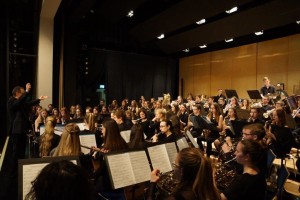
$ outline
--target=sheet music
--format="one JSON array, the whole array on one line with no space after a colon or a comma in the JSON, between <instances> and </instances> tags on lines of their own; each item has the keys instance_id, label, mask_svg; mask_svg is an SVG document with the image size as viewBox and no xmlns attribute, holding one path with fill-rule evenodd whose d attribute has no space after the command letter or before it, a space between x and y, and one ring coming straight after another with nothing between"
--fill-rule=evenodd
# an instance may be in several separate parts
<instances>
[{"instance_id":1,"label":"sheet music","mask_svg":"<svg viewBox=\"0 0 300 200\"><path fill-rule=\"evenodd\" d=\"M130 152L129 154L132 166L133 174L134 172L135 182L138 183L144 182L150 180L150 176L151 172L150 165L146 155L145 151L138 151L136 152Z\"/></svg>"},{"instance_id":2,"label":"sheet music","mask_svg":"<svg viewBox=\"0 0 300 200\"><path fill-rule=\"evenodd\" d=\"M190 132L191 131L186 131L186 133L185 133L194 147L197 148L199 148L199 146L195 140Z\"/></svg>"},{"instance_id":3,"label":"sheet music","mask_svg":"<svg viewBox=\"0 0 300 200\"><path fill-rule=\"evenodd\" d=\"M167 172L172 171L172 167L170 161L166 148L165 144L161 144L163 145L152 146L154 147L148 147L148 150L149 154L152 164L152 165L154 169L158 169L163 173Z\"/></svg>"},{"instance_id":4,"label":"sheet music","mask_svg":"<svg viewBox=\"0 0 300 200\"><path fill-rule=\"evenodd\" d=\"M61 136L62 133L64 129L64 126L56 126L54 129L54 133L60 136ZM43 135L45 131L45 125L41 125L40 128L40 135Z\"/></svg>"},{"instance_id":5,"label":"sheet music","mask_svg":"<svg viewBox=\"0 0 300 200\"><path fill-rule=\"evenodd\" d=\"M127 143L131 142L130 141L131 130L126 130L128 131L121 131L120 133L122 137L125 141Z\"/></svg>"},{"instance_id":6,"label":"sheet music","mask_svg":"<svg viewBox=\"0 0 300 200\"><path fill-rule=\"evenodd\" d=\"M189 145L185 137L180 138L178 141L177 139L177 144L179 151L185 148L188 148L189 146Z\"/></svg>"},{"instance_id":7,"label":"sheet music","mask_svg":"<svg viewBox=\"0 0 300 200\"><path fill-rule=\"evenodd\" d=\"M96 147L97 146L96 141L95 135L94 134L90 134L88 135L79 135L80 143L81 145L89 147L94 146ZM90 152L90 149L85 148L81 147L81 149L82 153L87 154Z\"/></svg>"},{"instance_id":8,"label":"sheet music","mask_svg":"<svg viewBox=\"0 0 300 200\"><path fill-rule=\"evenodd\" d=\"M39 174L42 169L47 165L50 163L36 163L34 164L29 164L23 165L22 172L23 177L22 178L22 184L23 188L22 199L25 199L26 194L27 195L31 188L32 187L31 182L35 180L35 179ZM77 164L77 161L75 160L69 160L75 164Z\"/></svg>"},{"instance_id":9,"label":"sheet music","mask_svg":"<svg viewBox=\"0 0 300 200\"><path fill-rule=\"evenodd\" d=\"M78 126L81 131L87 129L85 123L76 123L77 127Z\"/></svg>"},{"instance_id":10,"label":"sheet music","mask_svg":"<svg viewBox=\"0 0 300 200\"><path fill-rule=\"evenodd\" d=\"M169 159L170 164L172 164L175 160L177 154L177 150L175 142L171 143L167 143L165 144L167 152Z\"/></svg>"},{"instance_id":11,"label":"sheet music","mask_svg":"<svg viewBox=\"0 0 300 200\"><path fill-rule=\"evenodd\" d=\"M130 164L130 158L128 153L123 153L125 154L109 155L107 156L107 160L109 164L109 167L112 178L112 181L115 189L135 184L135 180L134 175L132 171L133 170L131 165Z\"/></svg>"}]
</instances>

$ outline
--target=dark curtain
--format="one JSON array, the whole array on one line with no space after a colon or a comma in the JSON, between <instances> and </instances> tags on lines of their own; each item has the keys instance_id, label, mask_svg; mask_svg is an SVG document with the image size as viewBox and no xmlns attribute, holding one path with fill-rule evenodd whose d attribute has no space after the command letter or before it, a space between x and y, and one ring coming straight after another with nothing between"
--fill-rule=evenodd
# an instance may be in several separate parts
<instances>
[{"instance_id":1,"label":"dark curtain","mask_svg":"<svg viewBox=\"0 0 300 200\"><path fill-rule=\"evenodd\" d=\"M170 93L172 97L177 95L178 75L178 66L176 60L170 58L136 54L132 53L120 52L106 51L106 59L104 59L104 67L106 71L107 99L110 103L114 98L119 102L125 97L132 99L139 99L142 94L146 99L150 99L152 97L162 97L164 93ZM100 50L92 52L97 55L96 56L99 60L100 54L105 55Z\"/></svg>"}]
</instances>

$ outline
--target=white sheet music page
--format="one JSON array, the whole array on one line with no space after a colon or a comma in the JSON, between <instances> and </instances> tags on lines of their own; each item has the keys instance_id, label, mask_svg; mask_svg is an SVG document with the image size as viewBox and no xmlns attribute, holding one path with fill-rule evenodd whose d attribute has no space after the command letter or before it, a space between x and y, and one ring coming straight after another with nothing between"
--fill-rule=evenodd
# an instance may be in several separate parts
<instances>
[{"instance_id":1,"label":"white sheet music page","mask_svg":"<svg viewBox=\"0 0 300 200\"><path fill-rule=\"evenodd\" d=\"M146 155L145 151L138 151L134 152L130 152L129 154L132 166L133 171L135 178L135 182L138 183L139 183L151 180L150 179L151 170L150 167L149 162Z\"/></svg>"},{"instance_id":2,"label":"white sheet music page","mask_svg":"<svg viewBox=\"0 0 300 200\"><path fill-rule=\"evenodd\" d=\"M25 199L26 194L27 195L31 188L32 187L31 182L35 180L35 179L43 168L50 163L36 163L34 164L27 164L22 166L23 180L23 195L22 199ZM69 160L75 164L77 164L77 161L75 160Z\"/></svg>"},{"instance_id":3,"label":"white sheet music page","mask_svg":"<svg viewBox=\"0 0 300 200\"><path fill-rule=\"evenodd\" d=\"M152 164L152 165L154 169L158 169L163 173L167 172L172 171L172 168L167 151L164 143L160 145L155 146L151 147L148 147L148 150L149 154Z\"/></svg>"},{"instance_id":4,"label":"white sheet music page","mask_svg":"<svg viewBox=\"0 0 300 200\"><path fill-rule=\"evenodd\" d=\"M178 140L177 141L177 145L179 149L179 151L185 148L188 148L189 146L189 145L185 137L183 137Z\"/></svg>"},{"instance_id":5,"label":"white sheet music page","mask_svg":"<svg viewBox=\"0 0 300 200\"><path fill-rule=\"evenodd\" d=\"M123 153L125 154L108 155L107 158L107 160L109 164L109 167L113 182L113 185L115 189L124 187L126 186L135 184L135 180L132 167L130 163L130 158L128 153Z\"/></svg>"},{"instance_id":6,"label":"white sheet music page","mask_svg":"<svg viewBox=\"0 0 300 200\"><path fill-rule=\"evenodd\" d=\"M167 143L165 144L167 152L169 159L170 164L172 164L173 161L174 163L177 154L177 150L175 142L171 142L173 143Z\"/></svg>"},{"instance_id":7,"label":"white sheet music page","mask_svg":"<svg viewBox=\"0 0 300 200\"><path fill-rule=\"evenodd\" d=\"M186 131L186 133L185 133L188 137L190 141L195 148L199 148L199 146L196 141L193 137L191 133L189 132L191 131Z\"/></svg>"},{"instance_id":8,"label":"white sheet music page","mask_svg":"<svg viewBox=\"0 0 300 200\"><path fill-rule=\"evenodd\" d=\"M126 130L128 131L121 131L120 133L122 137L125 141L127 143L129 143L130 140L131 130Z\"/></svg>"},{"instance_id":9,"label":"white sheet music page","mask_svg":"<svg viewBox=\"0 0 300 200\"><path fill-rule=\"evenodd\" d=\"M88 135L79 135L80 140L80 144L88 147L97 146L96 141L95 135L94 134L90 134ZM90 149L85 148L81 147L81 149L82 153L87 154L90 152Z\"/></svg>"}]
</instances>

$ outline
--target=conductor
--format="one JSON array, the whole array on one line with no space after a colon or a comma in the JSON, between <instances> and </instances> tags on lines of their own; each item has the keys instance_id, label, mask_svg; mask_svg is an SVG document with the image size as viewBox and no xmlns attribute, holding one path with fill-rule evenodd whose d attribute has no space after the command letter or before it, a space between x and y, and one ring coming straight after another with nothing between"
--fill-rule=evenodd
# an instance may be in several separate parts
<instances>
[{"instance_id":1,"label":"conductor","mask_svg":"<svg viewBox=\"0 0 300 200\"><path fill-rule=\"evenodd\" d=\"M48 98L48 96L40 96L40 98L33 100L29 100L29 93L31 89L31 83L26 83L26 89L20 86L13 87L12 94L8 101L8 111L10 119L10 129L9 131L13 146L13 154L12 156L14 164L16 164L18 159L25 159L26 143L26 135L28 131L31 127L29 120L29 111L32 106L39 104L41 100Z\"/></svg>"}]
</instances>

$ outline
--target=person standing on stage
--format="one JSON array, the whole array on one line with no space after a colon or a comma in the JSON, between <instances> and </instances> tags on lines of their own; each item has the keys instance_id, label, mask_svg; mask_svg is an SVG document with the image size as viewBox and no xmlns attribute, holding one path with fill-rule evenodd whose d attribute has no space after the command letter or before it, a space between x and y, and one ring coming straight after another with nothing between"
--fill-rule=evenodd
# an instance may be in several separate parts
<instances>
[{"instance_id":1,"label":"person standing on stage","mask_svg":"<svg viewBox=\"0 0 300 200\"><path fill-rule=\"evenodd\" d=\"M31 84L27 82L25 91L23 87L19 86L14 87L12 91L12 97L9 98L8 103L8 110L10 117L10 128L9 132L12 140L13 146L13 156L14 162L18 162L16 160L25 158L26 142L26 135L28 131L31 127L29 120L29 111L31 106L39 104L41 100L48 98L47 96L42 96L38 99L34 100L28 100L29 93L31 89Z\"/></svg>"},{"instance_id":2,"label":"person standing on stage","mask_svg":"<svg viewBox=\"0 0 300 200\"><path fill-rule=\"evenodd\" d=\"M276 88L272 85L270 83L270 79L268 77L264 77L263 79L264 85L265 86L261 87L260 92L262 97L269 95L275 94L276 92Z\"/></svg>"}]
</instances>

